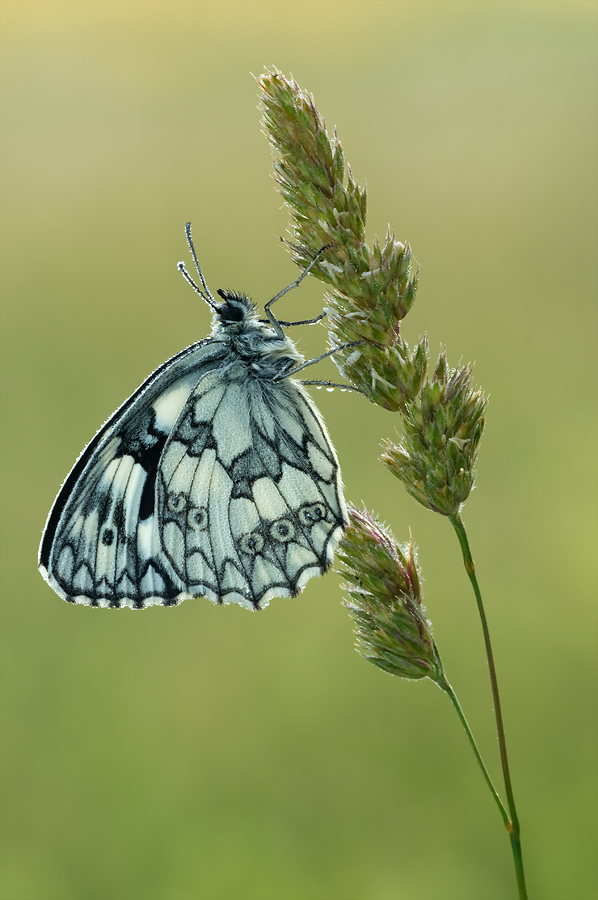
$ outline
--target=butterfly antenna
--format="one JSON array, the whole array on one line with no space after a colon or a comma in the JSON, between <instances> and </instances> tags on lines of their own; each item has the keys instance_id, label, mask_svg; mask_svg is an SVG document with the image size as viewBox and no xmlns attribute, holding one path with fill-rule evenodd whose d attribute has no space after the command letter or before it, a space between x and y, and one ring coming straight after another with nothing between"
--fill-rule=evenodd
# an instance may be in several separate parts
<instances>
[{"instance_id":1,"label":"butterfly antenna","mask_svg":"<svg viewBox=\"0 0 598 900\"><path fill-rule=\"evenodd\" d=\"M187 271L183 262L178 262L177 267L185 279L202 298L210 305L212 309L216 309L216 302L208 287L200 267L195 250L191 234L191 223L187 222L185 227L185 231L188 243L192 256L195 265L199 275L201 283L205 291L205 294L191 277Z\"/></svg>"},{"instance_id":2,"label":"butterfly antenna","mask_svg":"<svg viewBox=\"0 0 598 900\"><path fill-rule=\"evenodd\" d=\"M178 262L177 267L178 271L182 274L185 279L200 296L213 308L213 306L210 300L203 292L200 288L191 277L187 271L184 262Z\"/></svg>"}]
</instances>

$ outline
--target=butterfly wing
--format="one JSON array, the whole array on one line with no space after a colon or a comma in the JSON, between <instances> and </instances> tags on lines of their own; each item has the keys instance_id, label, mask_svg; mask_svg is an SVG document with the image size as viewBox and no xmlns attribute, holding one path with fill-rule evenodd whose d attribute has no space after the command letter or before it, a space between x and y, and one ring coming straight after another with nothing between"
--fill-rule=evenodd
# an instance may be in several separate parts
<instances>
[{"instance_id":1,"label":"butterfly wing","mask_svg":"<svg viewBox=\"0 0 598 900\"><path fill-rule=\"evenodd\" d=\"M329 566L347 519L337 458L323 422L313 402L300 385L289 379L277 383L252 377L223 378L220 371L207 372L191 394L166 443L159 467L157 486L157 506L161 539L165 557L184 590L184 596L205 596L216 602L235 602L250 608L262 608L275 596L295 596L312 576L322 574Z\"/></svg>"},{"instance_id":2,"label":"butterfly wing","mask_svg":"<svg viewBox=\"0 0 598 900\"><path fill-rule=\"evenodd\" d=\"M297 595L311 577L327 570L347 520L337 459L320 414L302 387L288 378L278 383L250 377L233 378L228 373L223 345L209 339L184 350L157 370L101 429L79 458L52 507L40 548L40 571L53 589L66 600L87 605L142 608L154 604L171 605L191 596L204 596L216 602L236 602L251 609L265 606L272 597Z\"/></svg>"},{"instance_id":3,"label":"butterfly wing","mask_svg":"<svg viewBox=\"0 0 598 900\"><path fill-rule=\"evenodd\" d=\"M67 478L50 512L40 547L39 570L52 588L64 599L88 605L142 607L149 604L173 602L184 587L164 556L159 538L155 513L155 482L160 458L173 426L187 399L203 375L222 363L222 344L210 338L188 347L157 369L105 424L83 452Z\"/></svg>"}]
</instances>

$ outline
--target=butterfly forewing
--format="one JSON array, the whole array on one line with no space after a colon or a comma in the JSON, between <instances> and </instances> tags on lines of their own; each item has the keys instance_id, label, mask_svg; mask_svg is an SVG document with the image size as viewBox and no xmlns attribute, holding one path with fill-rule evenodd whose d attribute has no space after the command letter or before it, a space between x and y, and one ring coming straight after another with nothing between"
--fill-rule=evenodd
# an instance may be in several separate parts
<instances>
[{"instance_id":1,"label":"butterfly forewing","mask_svg":"<svg viewBox=\"0 0 598 900\"><path fill-rule=\"evenodd\" d=\"M152 598L153 591L151 562L160 545L155 529L155 482L160 456L178 413L203 372L207 372L218 358L222 346L212 341L202 341L187 348L157 369L105 424L84 451L68 476L51 510L41 544L39 562L41 572L56 592L66 600L94 605L142 605L165 602L164 589L170 574L165 570L158 581L160 596Z\"/></svg>"}]
</instances>

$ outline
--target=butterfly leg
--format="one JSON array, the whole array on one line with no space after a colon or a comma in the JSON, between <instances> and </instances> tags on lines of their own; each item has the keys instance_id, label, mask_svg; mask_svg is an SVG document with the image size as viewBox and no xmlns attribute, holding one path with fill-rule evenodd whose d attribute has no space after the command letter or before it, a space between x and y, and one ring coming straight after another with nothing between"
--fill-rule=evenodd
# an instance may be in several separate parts
<instances>
[{"instance_id":1,"label":"butterfly leg","mask_svg":"<svg viewBox=\"0 0 598 900\"><path fill-rule=\"evenodd\" d=\"M357 387L349 384L335 383L329 381L313 380L301 380L300 384L307 385L324 386L330 389L339 388L342 390L348 390L358 392L366 396L367 396L364 391Z\"/></svg>"},{"instance_id":2,"label":"butterfly leg","mask_svg":"<svg viewBox=\"0 0 598 900\"><path fill-rule=\"evenodd\" d=\"M276 333L280 338L284 337L280 324L274 315L270 308L274 303L291 290L297 287L305 277L306 277L322 255L332 244L327 244L318 251L308 266L304 269L299 278L287 286L271 299L264 307L268 321Z\"/></svg>"},{"instance_id":3,"label":"butterfly leg","mask_svg":"<svg viewBox=\"0 0 598 900\"><path fill-rule=\"evenodd\" d=\"M307 325L316 324L320 322L328 314L324 312L313 319L290 322L281 320L277 320L279 325L286 327L301 325ZM270 324L269 320L260 320L261 323L266 324Z\"/></svg>"},{"instance_id":4,"label":"butterfly leg","mask_svg":"<svg viewBox=\"0 0 598 900\"><path fill-rule=\"evenodd\" d=\"M343 350L356 346L361 345L363 342L359 340L346 343L333 348L320 356L306 361L299 365L289 370L284 372L273 380L276 382L281 380L284 378L292 376L306 367L314 364Z\"/></svg>"}]
</instances>

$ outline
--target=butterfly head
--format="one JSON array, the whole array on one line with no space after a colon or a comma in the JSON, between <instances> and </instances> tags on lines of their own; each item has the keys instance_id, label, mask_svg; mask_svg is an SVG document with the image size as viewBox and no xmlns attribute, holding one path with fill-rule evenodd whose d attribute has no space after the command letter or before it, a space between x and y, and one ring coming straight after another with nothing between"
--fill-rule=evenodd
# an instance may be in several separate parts
<instances>
[{"instance_id":1,"label":"butterfly head","mask_svg":"<svg viewBox=\"0 0 598 900\"><path fill-rule=\"evenodd\" d=\"M257 314L256 308L251 300L245 295L236 292L219 289L217 293L221 297L223 302L214 304L213 308L219 320L221 325L227 326L237 324L242 325L246 323L248 319L252 319L256 318Z\"/></svg>"}]
</instances>

